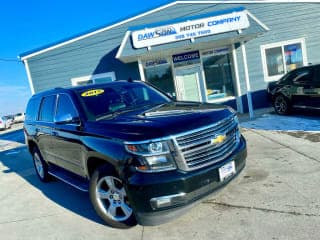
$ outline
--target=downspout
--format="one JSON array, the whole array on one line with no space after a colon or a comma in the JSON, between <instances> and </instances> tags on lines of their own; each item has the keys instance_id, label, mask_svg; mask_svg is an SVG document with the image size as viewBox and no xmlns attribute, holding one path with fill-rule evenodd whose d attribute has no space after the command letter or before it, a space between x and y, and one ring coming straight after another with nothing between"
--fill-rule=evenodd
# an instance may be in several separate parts
<instances>
[{"instance_id":1,"label":"downspout","mask_svg":"<svg viewBox=\"0 0 320 240\"><path fill-rule=\"evenodd\" d=\"M246 84L247 96L249 112L250 119L254 118L254 114L252 100L251 89L249 76L248 69L247 59L246 50L244 43L245 42L241 42L241 46L243 59L244 67L245 80Z\"/></svg>"},{"instance_id":2,"label":"downspout","mask_svg":"<svg viewBox=\"0 0 320 240\"><path fill-rule=\"evenodd\" d=\"M237 97L236 95L237 107L237 111L241 113L243 113L243 105L241 95L242 95L241 90L240 82L239 71L237 57L236 53L235 44L232 44L232 53L234 66L234 70L236 85Z\"/></svg>"}]
</instances>

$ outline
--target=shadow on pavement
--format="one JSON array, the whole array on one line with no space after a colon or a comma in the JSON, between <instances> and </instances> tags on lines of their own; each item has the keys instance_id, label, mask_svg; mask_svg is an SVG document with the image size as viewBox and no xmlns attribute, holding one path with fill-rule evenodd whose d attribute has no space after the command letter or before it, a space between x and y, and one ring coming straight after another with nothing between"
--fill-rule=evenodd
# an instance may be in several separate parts
<instances>
[{"instance_id":1,"label":"shadow on pavement","mask_svg":"<svg viewBox=\"0 0 320 240\"><path fill-rule=\"evenodd\" d=\"M93 208L89 199L89 194L78 190L58 180L54 180L48 183L44 183L39 180L35 172L31 156L28 151L27 146L19 146L21 147L16 147L9 150L1 151L0 149L0 166L3 165L1 174L2 175L13 172L17 174L24 179L30 184L41 191L48 199L54 202L64 208L92 221L104 225L103 221L97 216Z\"/></svg>"}]
</instances>

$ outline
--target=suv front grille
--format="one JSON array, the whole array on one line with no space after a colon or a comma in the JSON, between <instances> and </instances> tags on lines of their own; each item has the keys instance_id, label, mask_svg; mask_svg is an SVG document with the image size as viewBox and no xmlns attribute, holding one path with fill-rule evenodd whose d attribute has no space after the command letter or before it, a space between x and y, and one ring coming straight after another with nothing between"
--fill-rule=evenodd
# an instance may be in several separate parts
<instances>
[{"instance_id":1,"label":"suv front grille","mask_svg":"<svg viewBox=\"0 0 320 240\"><path fill-rule=\"evenodd\" d=\"M193 170L216 163L228 157L236 148L240 139L240 135L238 127L238 123L233 116L225 120L209 126L186 133L184 135L180 135L175 138L176 143L180 152L180 157L183 163L185 170Z\"/></svg>"}]
</instances>

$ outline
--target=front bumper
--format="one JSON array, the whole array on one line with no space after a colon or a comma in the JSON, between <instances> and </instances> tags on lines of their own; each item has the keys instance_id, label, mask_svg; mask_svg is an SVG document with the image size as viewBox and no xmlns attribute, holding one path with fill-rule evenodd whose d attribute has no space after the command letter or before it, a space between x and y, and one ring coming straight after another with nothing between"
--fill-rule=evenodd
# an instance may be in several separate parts
<instances>
[{"instance_id":1,"label":"front bumper","mask_svg":"<svg viewBox=\"0 0 320 240\"><path fill-rule=\"evenodd\" d=\"M135 172L127 181L127 193L132 207L135 213L138 223L142 225L157 225L168 221L184 213L196 202L221 188L237 176L245 166L245 161L247 154L245 138L241 137L240 143L235 151L229 157L218 163L195 171L185 172L178 170L166 172L154 173L145 173ZM219 176L219 168L227 163L233 161L235 162L236 174L221 182ZM165 203L160 207L156 204L157 199ZM169 197L171 200L167 201Z\"/></svg>"}]
</instances>

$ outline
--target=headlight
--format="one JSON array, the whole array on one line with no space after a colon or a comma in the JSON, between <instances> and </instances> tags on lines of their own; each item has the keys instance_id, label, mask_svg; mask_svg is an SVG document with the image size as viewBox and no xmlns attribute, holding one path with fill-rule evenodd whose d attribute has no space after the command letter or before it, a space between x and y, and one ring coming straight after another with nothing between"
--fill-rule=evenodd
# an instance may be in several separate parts
<instances>
[{"instance_id":1,"label":"headlight","mask_svg":"<svg viewBox=\"0 0 320 240\"><path fill-rule=\"evenodd\" d=\"M237 125L238 124L239 126L239 120L237 115L233 115L235 116L233 118Z\"/></svg>"},{"instance_id":2,"label":"headlight","mask_svg":"<svg viewBox=\"0 0 320 240\"><path fill-rule=\"evenodd\" d=\"M239 120L237 116L235 115L233 118L233 119L237 125L236 132L236 141L238 141L239 142L241 137L241 133L240 129Z\"/></svg>"},{"instance_id":3,"label":"headlight","mask_svg":"<svg viewBox=\"0 0 320 240\"><path fill-rule=\"evenodd\" d=\"M127 143L125 146L127 151L134 154L139 162L139 166L135 166L137 170L145 172L166 171L176 169L173 159L171 155L169 145L167 141L156 141L158 142L141 143L143 144Z\"/></svg>"},{"instance_id":4,"label":"headlight","mask_svg":"<svg viewBox=\"0 0 320 240\"><path fill-rule=\"evenodd\" d=\"M229 106L227 107L229 111L233 114L237 114L237 111L233 108Z\"/></svg>"}]
</instances>

